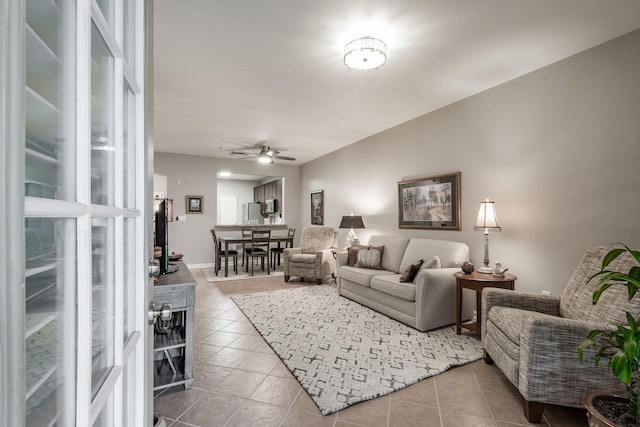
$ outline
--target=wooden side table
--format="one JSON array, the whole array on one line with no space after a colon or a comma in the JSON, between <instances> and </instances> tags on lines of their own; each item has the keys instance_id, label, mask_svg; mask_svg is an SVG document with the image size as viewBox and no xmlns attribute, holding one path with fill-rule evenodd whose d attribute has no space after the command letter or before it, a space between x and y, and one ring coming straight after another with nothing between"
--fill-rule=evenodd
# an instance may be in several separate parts
<instances>
[{"instance_id":1,"label":"wooden side table","mask_svg":"<svg viewBox=\"0 0 640 427\"><path fill-rule=\"evenodd\" d=\"M469 275L461 271L454 274L456 281L456 332L459 336L462 327L466 328L479 334L481 333L481 298L482 290L487 287L491 287L514 290L514 283L517 277L506 272L504 278L495 277L491 274L480 273L475 271ZM476 291L476 311L477 313L475 322L462 324L462 288Z\"/></svg>"}]
</instances>

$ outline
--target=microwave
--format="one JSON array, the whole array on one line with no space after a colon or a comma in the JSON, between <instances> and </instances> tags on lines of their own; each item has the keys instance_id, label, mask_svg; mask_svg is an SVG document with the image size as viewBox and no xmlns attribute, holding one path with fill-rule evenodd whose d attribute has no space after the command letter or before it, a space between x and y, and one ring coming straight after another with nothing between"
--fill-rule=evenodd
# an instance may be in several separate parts
<instances>
[{"instance_id":1,"label":"microwave","mask_svg":"<svg viewBox=\"0 0 640 427\"><path fill-rule=\"evenodd\" d=\"M267 213L275 213L277 208L277 200L275 199L267 199L265 202L265 207L264 212Z\"/></svg>"}]
</instances>

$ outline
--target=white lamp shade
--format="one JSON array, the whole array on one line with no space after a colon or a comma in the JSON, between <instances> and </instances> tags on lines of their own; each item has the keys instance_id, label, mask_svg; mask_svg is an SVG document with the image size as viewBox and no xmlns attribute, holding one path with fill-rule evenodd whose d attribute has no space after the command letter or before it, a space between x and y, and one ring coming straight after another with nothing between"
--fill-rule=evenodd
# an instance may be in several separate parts
<instances>
[{"instance_id":1,"label":"white lamp shade","mask_svg":"<svg viewBox=\"0 0 640 427\"><path fill-rule=\"evenodd\" d=\"M481 202L479 211L474 230L486 230L490 229L494 231L501 231L501 227L498 225L496 213L495 208L495 202L489 200L487 197L486 200Z\"/></svg>"}]
</instances>

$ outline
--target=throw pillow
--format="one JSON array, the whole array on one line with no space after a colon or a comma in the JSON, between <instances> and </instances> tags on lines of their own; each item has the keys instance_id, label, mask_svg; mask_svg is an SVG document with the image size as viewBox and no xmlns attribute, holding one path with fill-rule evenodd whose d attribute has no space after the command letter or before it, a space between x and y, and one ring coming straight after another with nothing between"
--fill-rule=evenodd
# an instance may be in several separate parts
<instances>
[{"instance_id":1,"label":"throw pillow","mask_svg":"<svg viewBox=\"0 0 640 427\"><path fill-rule=\"evenodd\" d=\"M375 247L371 246L365 247L367 248L358 250L357 261L355 267L374 269L382 269L382 256L384 249L384 245Z\"/></svg>"},{"instance_id":2,"label":"throw pillow","mask_svg":"<svg viewBox=\"0 0 640 427\"><path fill-rule=\"evenodd\" d=\"M441 261L438 255L434 255L426 260L421 267L417 273L416 276L423 270L426 269L440 269L441 267Z\"/></svg>"},{"instance_id":3,"label":"throw pillow","mask_svg":"<svg viewBox=\"0 0 640 427\"><path fill-rule=\"evenodd\" d=\"M355 246L357 247L352 247L348 248L348 253L347 266L351 266L351 267L355 266L357 262L358 252L362 249L366 249L367 247L368 246L360 245Z\"/></svg>"},{"instance_id":4,"label":"throw pillow","mask_svg":"<svg viewBox=\"0 0 640 427\"><path fill-rule=\"evenodd\" d=\"M412 282L420 269L420 268L424 262L424 260L420 260L408 266L405 270L401 276L399 280L401 282Z\"/></svg>"}]
</instances>

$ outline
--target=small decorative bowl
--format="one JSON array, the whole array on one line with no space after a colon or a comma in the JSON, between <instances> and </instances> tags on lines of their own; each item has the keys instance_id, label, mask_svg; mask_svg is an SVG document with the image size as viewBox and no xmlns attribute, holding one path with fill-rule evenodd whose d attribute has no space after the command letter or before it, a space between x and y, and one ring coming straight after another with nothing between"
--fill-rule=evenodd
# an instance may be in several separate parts
<instances>
[{"instance_id":1,"label":"small decorative bowl","mask_svg":"<svg viewBox=\"0 0 640 427\"><path fill-rule=\"evenodd\" d=\"M181 259L182 259L183 255L184 254L172 252L168 257L169 261L177 261Z\"/></svg>"},{"instance_id":2,"label":"small decorative bowl","mask_svg":"<svg viewBox=\"0 0 640 427\"><path fill-rule=\"evenodd\" d=\"M462 271L466 274L471 274L475 269L474 265L468 262L464 262L461 267Z\"/></svg>"}]
</instances>

